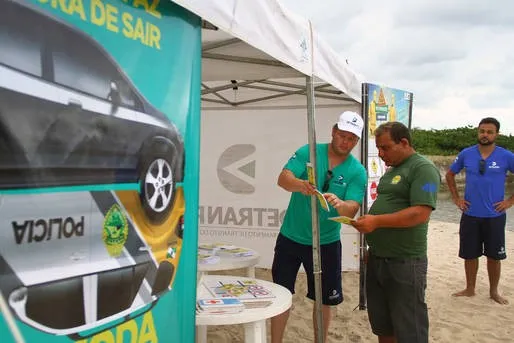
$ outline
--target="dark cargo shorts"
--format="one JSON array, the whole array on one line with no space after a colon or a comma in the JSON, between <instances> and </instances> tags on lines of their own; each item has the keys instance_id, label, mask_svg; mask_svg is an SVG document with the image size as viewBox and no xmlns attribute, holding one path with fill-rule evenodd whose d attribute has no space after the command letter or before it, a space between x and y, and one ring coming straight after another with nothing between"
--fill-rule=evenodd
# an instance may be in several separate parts
<instances>
[{"instance_id":1,"label":"dark cargo shorts","mask_svg":"<svg viewBox=\"0 0 514 343\"><path fill-rule=\"evenodd\" d=\"M366 288L369 320L374 334L380 336L395 336L398 343L428 343L428 336L429 322L425 295L427 272L427 257L411 258L385 258L369 255L366 277Z\"/></svg>"}]
</instances>

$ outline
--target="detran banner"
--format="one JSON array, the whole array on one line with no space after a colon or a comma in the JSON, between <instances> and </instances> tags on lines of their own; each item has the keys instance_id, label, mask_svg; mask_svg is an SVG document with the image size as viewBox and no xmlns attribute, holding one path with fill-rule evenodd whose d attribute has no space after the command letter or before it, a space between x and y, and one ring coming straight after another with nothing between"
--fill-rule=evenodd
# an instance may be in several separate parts
<instances>
[{"instance_id":1,"label":"detran banner","mask_svg":"<svg viewBox=\"0 0 514 343\"><path fill-rule=\"evenodd\" d=\"M410 128L412 113L412 104L413 94L407 91L385 87L376 84L364 83L362 87L363 100L362 104L363 108L363 115L365 116L366 130L364 137L366 138L364 142L365 146L364 163L367 163L368 176L367 205L366 212L370 208L377 196L377 188L380 177L386 172L386 167L383 161L379 157L375 142L375 138L374 134L377 127L385 122L398 121Z\"/></svg>"},{"instance_id":2,"label":"detran banner","mask_svg":"<svg viewBox=\"0 0 514 343\"><path fill-rule=\"evenodd\" d=\"M0 335L2 343L14 342L19 335L26 342L64 342L97 343L194 341L195 299L199 147L201 30L200 19L175 4L158 0L0 0Z\"/></svg>"}]
</instances>

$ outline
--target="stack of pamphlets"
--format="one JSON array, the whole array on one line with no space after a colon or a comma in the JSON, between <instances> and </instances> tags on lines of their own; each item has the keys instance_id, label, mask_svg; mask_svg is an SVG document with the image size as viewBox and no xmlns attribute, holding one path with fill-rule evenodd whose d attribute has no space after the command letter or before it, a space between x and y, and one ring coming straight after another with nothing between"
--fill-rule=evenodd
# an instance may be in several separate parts
<instances>
[{"instance_id":1,"label":"stack of pamphlets","mask_svg":"<svg viewBox=\"0 0 514 343\"><path fill-rule=\"evenodd\" d=\"M254 251L244 248L238 247L234 245L230 245L221 243L207 243L198 245L198 253L208 255L216 255L228 257L240 257L251 256L255 254Z\"/></svg>"},{"instance_id":2,"label":"stack of pamphlets","mask_svg":"<svg viewBox=\"0 0 514 343\"><path fill-rule=\"evenodd\" d=\"M222 247L236 247L232 245L228 245L221 243L204 243L198 245L198 252L204 254L208 254L215 255L218 250Z\"/></svg>"},{"instance_id":3,"label":"stack of pamphlets","mask_svg":"<svg viewBox=\"0 0 514 343\"><path fill-rule=\"evenodd\" d=\"M237 257L241 257L250 256L254 255L254 251L244 248L236 247L232 247L234 248L221 248L217 251L217 255L222 256Z\"/></svg>"},{"instance_id":4,"label":"stack of pamphlets","mask_svg":"<svg viewBox=\"0 0 514 343\"><path fill-rule=\"evenodd\" d=\"M248 280L246 279L242 280L235 277L231 279L217 280L214 277L203 281L205 286L213 296L215 299L224 298L237 298L246 308L265 307L271 304L274 297L275 297L270 290L259 284L258 280Z\"/></svg>"},{"instance_id":5,"label":"stack of pamphlets","mask_svg":"<svg viewBox=\"0 0 514 343\"><path fill-rule=\"evenodd\" d=\"M206 298L202 299L197 299L197 313L220 314L224 314L237 313L243 311L245 307L237 298Z\"/></svg>"},{"instance_id":6,"label":"stack of pamphlets","mask_svg":"<svg viewBox=\"0 0 514 343\"><path fill-rule=\"evenodd\" d=\"M219 256L208 254L204 254L199 252L197 256L198 263L201 264L215 264L219 262L220 258Z\"/></svg>"}]
</instances>

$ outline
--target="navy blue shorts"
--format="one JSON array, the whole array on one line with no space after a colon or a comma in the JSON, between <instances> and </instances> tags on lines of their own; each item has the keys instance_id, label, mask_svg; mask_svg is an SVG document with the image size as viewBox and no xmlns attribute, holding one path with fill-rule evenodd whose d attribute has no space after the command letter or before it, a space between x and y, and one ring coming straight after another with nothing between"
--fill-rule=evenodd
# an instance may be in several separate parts
<instances>
[{"instance_id":1,"label":"navy blue shorts","mask_svg":"<svg viewBox=\"0 0 514 343\"><path fill-rule=\"evenodd\" d=\"M427 257L409 258L385 258L373 256L370 252L368 260L366 275L366 287L368 315L373 333L379 336L395 336L398 343L428 343L429 321L427 307L425 300L425 292L427 284Z\"/></svg>"},{"instance_id":2,"label":"navy blue shorts","mask_svg":"<svg viewBox=\"0 0 514 343\"><path fill-rule=\"evenodd\" d=\"M462 214L459 233L460 237L460 242L459 257L466 259L475 259L483 255L495 260L502 260L506 258L505 241L506 214L505 213L497 217L487 218L474 217Z\"/></svg>"},{"instance_id":3,"label":"navy blue shorts","mask_svg":"<svg viewBox=\"0 0 514 343\"><path fill-rule=\"evenodd\" d=\"M313 271L312 250L312 246L300 244L289 239L280 233L277 238L272 269L273 282L287 288L293 295L295 292L295 283L300 266L302 263L307 276L308 288L307 297L315 301L315 291ZM343 301L342 286L342 267L341 263L342 255L342 248L340 240L336 242L320 246L321 263L322 297L322 303L325 305L335 305L339 304Z\"/></svg>"}]
</instances>

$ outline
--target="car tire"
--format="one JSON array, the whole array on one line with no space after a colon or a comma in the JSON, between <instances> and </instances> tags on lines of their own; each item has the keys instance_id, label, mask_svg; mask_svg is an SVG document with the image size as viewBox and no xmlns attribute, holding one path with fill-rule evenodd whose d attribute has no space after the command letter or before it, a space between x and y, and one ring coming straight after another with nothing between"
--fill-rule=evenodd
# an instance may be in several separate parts
<instances>
[{"instance_id":1,"label":"car tire","mask_svg":"<svg viewBox=\"0 0 514 343\"><path fill-rule=\"evenodd\" d=\"M142 161L140 171L140 200L146 216L150 223L155 224L161 224L167 219L173 207L176 194L176 167L174 161L174 151L172 147L164 144L154 144L141 157Z\"/></svg>"},{"instance_id":2,"label":"car tire","mask_svg":"<svg viewBox=\"0 0 514 343\"><path fill-rule=\"evenodd\" d=\"M154 282L153 282L151 295L154 296L154 295L159 296L168 291L168 287L169 288L174 275L175 269L174 265L167 261L162 261L159 265Z\"/></svg>"}]
</instances>

